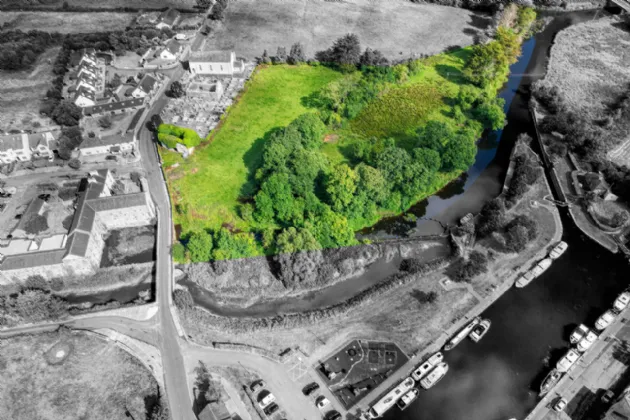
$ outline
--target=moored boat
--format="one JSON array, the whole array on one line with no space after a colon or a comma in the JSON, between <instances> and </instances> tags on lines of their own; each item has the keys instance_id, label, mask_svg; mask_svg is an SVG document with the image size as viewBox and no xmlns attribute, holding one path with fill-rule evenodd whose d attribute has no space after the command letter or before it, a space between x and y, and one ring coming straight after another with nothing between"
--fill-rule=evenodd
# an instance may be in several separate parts
<instances>
[{"instance_id":1,"label":"moored boat","mask_svg":"<svg viewBox=\"0 0 630 420\"><path fill-rule=\"evenodd\" d=\"M594 344L598 337L598 336L595 332L591 331L588 331L590 332L577 343L577 350L582 353L583 353L587 350Z\"/></svg>"},{"instance_id":2,"label":"moored boat","mask_svg":"<svg viewBox=\"0 0 630 420\"><path fill-rule=\"evenodd\" d=\"M401 399L397 401L397 403L398 407L402 410L406 409L418 396L420 391L416 388L414 388L409 391L401 397Z\"/></svg>"},{"instance_id":3,"label":"moored boat","mask_svg":"<svg viewBox=\"0 0 630 420\"><path fill-rule=\"evenodd\" d=\"M407 378L373 405L368 412L369 416L374 419L382 417L385 412L395 405L398 400L415 386L414 378L408 377Z\"/></svg>"},{"instance_id":4,"label":"moored boat","mask_svg":"<svg viewBox=\"0 0 630 420\"><path fill-rule=\"evenodd\" d=\"M469 336L474 342L476 342L480 341L483 337L489 330L491 325L491 321L488 319L483 319L479 324L474 327Z\"/></svg>"},{"instance_id":5,"label":"moored boat","mask_svg":"<svg viewBox=\"0 0 630 420\"><path fill-rule=\"evenodd\" d=\"M601 331L605 329L613 322L615 318L615 314L610 310L607 310L606 312L599 317L595 323L595 329L599 331Z\"/></svg>"},{"instance_id":6,"label":"moored boat","mask_svg":"<svg viewBox=\"0 0 630 420\"><path fill-rule=\"evenodd\" d=\"M421 387L425 389L429 389L441 380L447 373L449 368L447 363L441 362L424 378L420 382Z\"/></svg>"},{"instance_id":7,"label":"moored boat","mask_svg":"<svg viewBox=\"0 0 630 420\"><path fill-rule=\"evenodd\" d=\"M416 369L412 373L411 375L414 380L419 381L434 367L443 360L443 353L437 352L430 357Z\"/></svg>"},{"instance_id":8,"label":"moored boat","mask_svg":"<svg viewBox=\"0 0 630 420\"><path fill-rule=\"evenodd\" d=\"M568 245L566 242L562 241L556 245L552 250L549 255L550 258L554 260L558 258L568 249Z\"/></svg>"},{"instance_id":9,"label":"moored boat","mask_svg":"<svg viewBox=\"0 0 630 420\"><path fill-rule=\"evenodd\" d=\"M453 337L448 341L444 347L444 351L449 351L462 341L472 331L475 326L479 324L481 320L479 317L476 317L471 321L461 330Z\"/></svg>"},{"instance_id":10,"label":"moored boat","mask_svg":"<svg viewBox=\"0 0 630 420\"><path fill-rule=\"evenodd\" d=\"M615 301L613 305L613 308L618 312L625 310L630 302L630 292L625 291L619 295Z\"/></svg>"},{"instance_id":11,"label":"moored boat","mask_svg":"<svg viewBox=\"0 0 630 420\"><path fill-rule=\"evenodd\" d=\"M557 370L562 373L566 373L577 361L580 357L580 355L575 349L570 349L558 362L556 366Z\"/></svg>"},{"instance_id":12,"label":"moored boat","mask_svg":"<svg viewBox=\"0 0 630 420\"><path fill-rule=\"evenodd\" d=\"M570 338L570 343L572 344L576 344L590 331L588 327L587 327L583 324L581 324L571 333Z\"/></svg>"},{"instance_id":13,"label":"moored boat","mask_svg":"<svg viewBox=\"0 0 630 420\"><path fill-rule=\"evenodd\" d=\"M539 395L542 396L549 392L558 382L563 375L563 373L558 371L557 369L553 369L545 378L542 382Z\"/></svg>"},{"instance_id":14,"label":"moored boat","mask_svg":"<svg viewBox=\"0 0 630 420\"><path fill-rule=\"evenodd\" d=\"M516 282L516 287L521 288L526 286L533 280L541 275L550 267L552 263L552 259L546 258L540 261L539 261L537 265L526 273L521 276Z\"/></svg>"}]
</instances>

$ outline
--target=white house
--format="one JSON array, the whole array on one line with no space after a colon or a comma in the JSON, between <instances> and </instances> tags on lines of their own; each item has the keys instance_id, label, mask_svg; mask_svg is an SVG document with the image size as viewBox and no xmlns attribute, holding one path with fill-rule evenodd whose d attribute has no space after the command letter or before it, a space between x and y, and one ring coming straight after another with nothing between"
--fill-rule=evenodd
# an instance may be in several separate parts
<instances>
[{"instance_id":1,"label":"white house","mask_svg":"<svg viewBox=\"0 0 630 420\"><path fill-rule=\"evenodd\" d=\"M174 39L170 39L165 45L164 49L161 50L158 55L159 58L165 60L175 60L177 59L182 48L181 44Z\"/></svg>"},{"instance_id":2,"label":"white house","mask_svg":"<svg viewBox=\"0 0 630 420\"><path fill-rule=\"evenodd\" d=\"M158 85L156 80L153 76L146 74L138 84L136 88L132 91L131 96L135 98L144 98L154 93Z\"/></svg>"},{"instance_id":3,"label":"white house","mask_svg":"<svg viewBox=\"0 0 630 420\"><path fill-rule=\"evenodd\" d=\"M82 108L85 107L92 106L96 105L95 96L95 92L84 86L79 86L77 89L73 99L73 101L77 106Z\"/></svg>"},{"instance_id":4,"label":"white house","mask_svg":"<svg viewBox=\"0 0 630 420\"><path fill-rule=\"evenodd\" d=\"M0 136L0 163L6 164L17 161L25 162L35 158L46 158L50 160L54 157L53 152L56 148L57 141L51 132L45 133L29 134L17 134Z\"/></svg>"},{"instance_id":5,"label":"white house","mask_svg":"<svg viewBox=\"0 0 630 420\"><path fill-rule=\"evenodd\" d=\"M244 63L241 59L237 61L235 52L196 52L192 54L189 60L189 66L191 73L205 75L232 75L235 73L240 73L244 71Z\"/></svg>"},{"instance_id":6,"label":"white house","mask_svg":"<svg viewBox=\"0 0 630 420\"><path fill-rule=\"evenodd\" d=\"M98 137L90 138L86 138L79 147L79 157L82 158L99 155L108 154L120 154L132 152L135 150L135 142L132 134L124 136L115 135L113 136L107 136L102 138Z\"/></svg>"}]
</instances>

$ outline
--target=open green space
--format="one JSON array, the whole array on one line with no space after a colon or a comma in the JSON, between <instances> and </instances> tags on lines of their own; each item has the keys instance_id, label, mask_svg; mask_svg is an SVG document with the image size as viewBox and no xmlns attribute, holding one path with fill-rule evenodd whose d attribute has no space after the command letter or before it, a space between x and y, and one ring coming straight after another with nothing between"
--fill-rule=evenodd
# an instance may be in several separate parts
<instances>
[{"instance_id":1,"label":"open green space","mask_svg":"<svg viewBox=\"0 0 630 420\"><path fill-rule=\"evenodd\" d=\"M214 135L209 146L202 146L176 169L168 170L168 181L174 207L174 223L182 225L183 232L204 228L219 228L225 223L244 229L246 224L235 214L240 196L250 194L253 190L253 174L260 161L264 135L273 128L285 126L308 109L301 104L301 99L320 89L328 83L340 77L340 73L322 66L317 67L303 66L276 66L260 68L247 84L244 92Z\"/></svg>"},{"instance_id":2,"label":"open green space","mask_svg":"<svg viewBox=\"0 0 630 420\"><path fill-rule=\"evenodd\" d=\"M326 64L261 66L247 85L244 93L206 143L201 145L193 156L176 167L167 167L176 223L180 225L184 250L180 245L174 257L179 260L203 261L346 246L357 243L354 231L372 224L385 215L400 214L416 202L437 191L472 165L476 155L476 142L484 131L502 128L505 122L503 100L496 97L520 51L521 38L529 31L530 21L526 26L508 25L499 28L493 41L486 44L455 49L432 57L386 66L380 52L362 48L356 35L349 34L339 39L327 50L318 52L317 59Z\"/></svg>"}]
</instances>

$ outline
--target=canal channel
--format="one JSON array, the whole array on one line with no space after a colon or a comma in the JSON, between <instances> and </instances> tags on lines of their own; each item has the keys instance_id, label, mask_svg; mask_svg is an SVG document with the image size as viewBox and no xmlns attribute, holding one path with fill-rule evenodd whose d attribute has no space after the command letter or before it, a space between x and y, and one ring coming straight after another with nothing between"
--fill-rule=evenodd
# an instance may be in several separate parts
<instances>
[{"instance_id":1,"label":"canal channel","mask_svg":"<svg viewBox=\"0 0 630 420\"><path fill-rule=\"evenodd\" d=\"M492 319L492 329L477 345L467 340L445 355L451 369L445 378L429 391L422 391L418 399L404 412L395 408L386 413L385 420L507 420L511 418L523 419L536 403L540 381L567 348L570 331L579 323L593 324L596 318L609 307L615 298L629 283L628 264L620 255L612 254L589 239L576 228L565 209L560 209L564 231L563 240L569 243L569 250L544 274L524 289L511 289L484 312L483 316ZM479 150L482 156L464 181L459 193L446 198L435 196L418 206L416 234L435 230L435 223L452 223L468 212L477 212L487 200L499 194L511 149L517 136L524 132L534 136L532 122L528 111L529 85L544 75L548 52L556 33L570 25L594 18L597 11L584 11L560 14L540 33L524 45L522 58L512 69L513 76L502 95L515 93L508 107L508 125L497 135L498 147L488 163L488 155L493 151ZM400 223L390 220L388 225L381 226L389 236Z\"/></svg>"}]
</instances>

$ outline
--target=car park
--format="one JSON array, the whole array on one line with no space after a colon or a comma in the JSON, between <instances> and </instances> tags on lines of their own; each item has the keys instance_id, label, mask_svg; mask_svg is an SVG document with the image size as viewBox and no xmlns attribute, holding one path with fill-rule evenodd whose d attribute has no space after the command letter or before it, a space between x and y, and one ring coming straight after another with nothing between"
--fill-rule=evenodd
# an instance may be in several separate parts
<instances>
[{"instance_id":1,"label":"car park","mask_svg":"<svg viewBox=\"0 0 630 420\"><path fill-rule=\"evenodd\" d=\"M319 384L315 383L317 382L312 382L304 387L302 391L305 396L309 396L310 395L319 388Z\"/></svg>"},{"instance_id":2,"label":"car park","mask_svg":"<svg viewBox=\"0 0 630 420\"><path fill-rule=\"evenodd\" d=\"M325 396L319 396L316 400L316 406L321 409L322 408L326 407L330 402L329 401Z\"/></svg>"}]
</instances>

